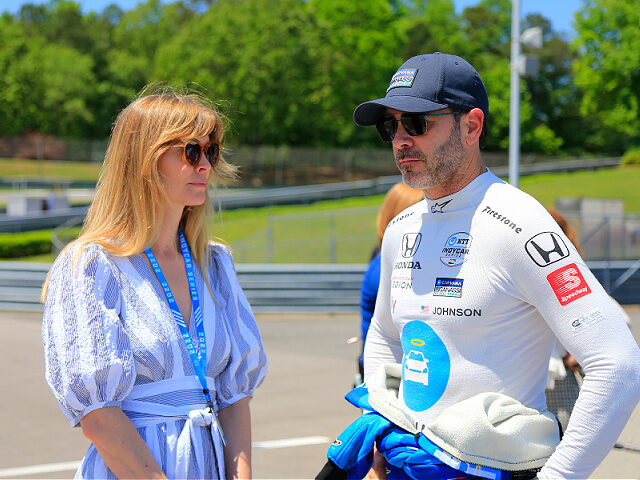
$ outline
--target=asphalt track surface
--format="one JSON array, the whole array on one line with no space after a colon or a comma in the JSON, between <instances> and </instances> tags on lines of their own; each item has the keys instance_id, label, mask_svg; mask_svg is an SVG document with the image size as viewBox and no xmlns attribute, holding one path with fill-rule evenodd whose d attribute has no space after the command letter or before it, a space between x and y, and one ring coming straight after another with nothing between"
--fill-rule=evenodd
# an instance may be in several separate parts
<instances>
[{"instance_id":1,"label":"asphalt track surface","mask_svg":"<svg viewBox=\"0 0 640 480\"><path fill-rule=\"evenodd\" d=\"M276 479L313 478L325 462L325 452L331 440L360 413L341 398L351 387L360 343L349 344L346 340L359 334L359 318L354 315L306 314L258 315L258 321L270 362L269 374L252 401L253 442L264 448L253 448L254 479ZM69 427L43 378L43 356L40 333L41 315L33 313L0 312L0 364L2 368L0 379L0 478L72 478L75 470L72 463L81 460L88 445L80 430ZM640 453L613 449L591 478L640 478ZM640 408L638 406L620 437L621 441L640 446ZM640 306L626 307L633 320L635 340L640 340ZM20 475L7 470L31 466ZM40 468L39 473L33 468L49 464L54 465Z\"/></svg>"}]
</instances>

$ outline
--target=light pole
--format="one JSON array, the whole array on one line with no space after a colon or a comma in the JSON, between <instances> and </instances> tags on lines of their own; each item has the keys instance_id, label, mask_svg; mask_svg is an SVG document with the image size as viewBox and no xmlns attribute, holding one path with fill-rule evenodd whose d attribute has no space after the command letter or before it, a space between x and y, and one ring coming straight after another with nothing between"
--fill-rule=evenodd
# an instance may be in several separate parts
<instances>
[{"instance_id":1,"label":"light pole","mask_svg":"<svg viewBox=\"0 0 640 480\"><path fill-rule=\"evenodd\" d=\"M512 0L511 48L510 68L511 72L510 83L510 114L509 137L509 183L515 187L519 187L520 133L520 75L534 75L537 71L537 58L521 56L521 43L532 48L542 48L542 29L538 27L529 28L520 35L520 0Z\"/></svg>"},{"instance_id":2,"label":"light pole","mask_svg":"<svg viewBox=\"0 0 640 480\"><path fill-rule=\"evenodd\" d=\"M511 44L511 59L510 68L511 72L510 81L510 113L509 136L509 183L517 188L519 184L520 123L520 75L519 68L520 46L520 0L512 0Z\"/></svg>"}]
</instances>

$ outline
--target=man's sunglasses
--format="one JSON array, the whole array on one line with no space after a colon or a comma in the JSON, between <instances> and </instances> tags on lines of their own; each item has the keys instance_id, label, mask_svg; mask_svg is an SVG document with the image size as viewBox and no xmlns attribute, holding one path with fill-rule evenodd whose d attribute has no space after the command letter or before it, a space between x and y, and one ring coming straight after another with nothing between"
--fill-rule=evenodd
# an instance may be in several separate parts
<instances>
[{"instance_id":1,"label":"man's sunglasses","mask_svg":"<svg viewBox=\"0 0 640 480\"><path fill-rule=\"evenodd\" d=\"M451 115L456 112L447 112L445 113L428 114L422 113L402 113L400 120L406 132L411 136L419 136L427 133L427 117L446 115ZM390 142L394 140L398 125L398 121L393 115L386 115L376 122L376 128L382 140L386 142Z\"/></svg>"},{"instance_id":2,"label":"man's sunglasses","mask_svg":"<svg viewBox=\"0 0 640 480\"><path fill-rule=\"evenodd\" d=\"M206 157L212 167L215 167L219 160L221 147L220 143L214 142L209 142L203 146L196 140L189 140L184 143L172 145L176 148L182 148L182 158L185 164L189 166L194 167L199 164L201 153L204 151Z\"/></svg>"}]
</instances>

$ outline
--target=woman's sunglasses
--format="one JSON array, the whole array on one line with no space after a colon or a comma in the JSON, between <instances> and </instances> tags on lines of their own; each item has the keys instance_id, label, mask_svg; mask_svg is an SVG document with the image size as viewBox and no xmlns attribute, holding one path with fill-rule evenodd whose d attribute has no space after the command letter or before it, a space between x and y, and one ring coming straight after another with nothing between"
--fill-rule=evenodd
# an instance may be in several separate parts
<instances>
[{"instance_id":1,"label":"woman's sunglasses","mask_svg":"<svg viewBox=\"0 0 640 480\"><path fill-rule=\"evenodd\" d=\"M427 133L427 117L446 115L451 115L456 112L448 112L444 113L429 114L421 113L402 113L400 121L407 133L411 136L419 136ZM382 140L386 142L390 142L394 140L398 125L398 121L393 115L386 115L376 122L376 128Z\"/></svg>"},{"instance_id":2,"label":"woman's sunglasses","mask_svg":"<svg viewBox=\"0 0 640 480\"><path fill-rule=\"evenodd\" d=\"M201 154L203 151L205 155L211 166L211 167L215 167L219 160L221 147L220 143L211 141L203 146L196 140L189 140L184 143L172 145L174 147L179 148L183 148L182 153L182 158L185 164L191 167L196 167L199 163Z\"/></svg>"}]
</instances>

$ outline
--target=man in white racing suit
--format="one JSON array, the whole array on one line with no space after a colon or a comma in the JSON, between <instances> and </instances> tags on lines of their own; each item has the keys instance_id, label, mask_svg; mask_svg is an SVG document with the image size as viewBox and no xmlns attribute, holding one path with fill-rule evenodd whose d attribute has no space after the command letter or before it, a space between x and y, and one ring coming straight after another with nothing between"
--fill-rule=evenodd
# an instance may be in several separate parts
<instances>
[{"instance_id":1,"label":"man in white racing suit","mask_svg":"<svg viewBox=\"0 0 640 480\"><path fill-rule=\"evenodd\" d=\"M383 140L391 142L396 162L406 185L425 191L425 200L405 210L389 224L383 240L380 288L365 348L365 381L384 363L402 363L401 402L423 426L431 423L446 408L482 392L501 392L538 411L546 410L544 390L550 353L556 336L585 370L584 384L560 444L538 474L538 478L587 478L612 448L640 397L640 351L618 310L556 223L538 201L494 176L484 164L480 152L489 113L487 93L480 77L472 66L457 56L438 53L416 56L404 63L392 78L385 97L359 105L353 115L358 126L375 125Z\"/></svg>"}]
</instances>

